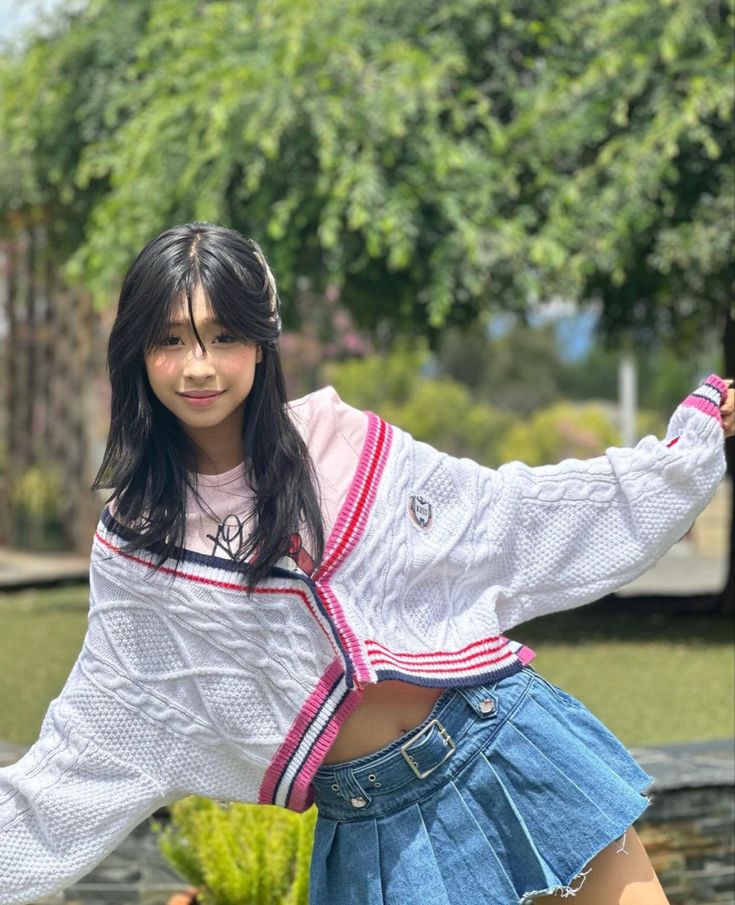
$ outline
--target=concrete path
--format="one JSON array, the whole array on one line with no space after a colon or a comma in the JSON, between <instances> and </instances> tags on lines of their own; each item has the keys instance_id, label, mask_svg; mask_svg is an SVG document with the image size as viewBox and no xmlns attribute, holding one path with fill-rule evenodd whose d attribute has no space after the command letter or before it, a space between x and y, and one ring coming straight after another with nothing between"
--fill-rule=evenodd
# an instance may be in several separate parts
<instances>
[{"instance_id":1,"label":"concrete path","mask_svg":"<svg viewBox=\"0 0 735 905\"><path fill-rule=\"evenodd\" d=\"M0 547L0 590L19 590L30 587L37 587L69 582L87 582L89 574L89 557L68 553L38 553Z\"/></svg>"},{"instance_id":2,"label":"concrete path","mask_svg":"<svg viewBox=\"0 0 735 905\"><path fill-rule=\"evenodd\" d=\"M651 569L615 593L624 596L633 596L650 594L695 595L718 593L724 587L727 575L727 560L723 557L706 557L692 551L691 545L684 541L679 541ZM0 547L0 590L18 590L29 587L46 586L69 581L88 582L89 557L72 554L54 553L32 553Z\"/></svg>"},{"instance_id":3,"label":"concrete path","mask_svg":"<svg viewBox=\"0 0 735 905\"><path fill-rule=\"evenodd\" d=\"M619 596L632 596L650 594L693 595L720 593L724 587L727 577L728 563L725 557L706 557L692 551L690 545L684 540L676 544L651 568L635 580L616 592Z\"/></svg>"}]
</instances>

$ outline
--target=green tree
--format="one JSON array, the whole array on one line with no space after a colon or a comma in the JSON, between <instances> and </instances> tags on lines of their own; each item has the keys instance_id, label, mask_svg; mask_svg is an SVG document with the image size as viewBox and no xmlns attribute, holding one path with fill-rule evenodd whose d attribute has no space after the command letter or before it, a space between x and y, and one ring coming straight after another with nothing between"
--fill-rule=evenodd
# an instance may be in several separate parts
<instances>
[{"instance_id":1,"label":"green tree","mask_svg":"<svg viewBox=\"0 0 735 905\"><path fill-rule=\"evenodd\" d=\"M105 305L131 258L144 242L170 223L195 218L224 221L263 240L286 299L297 291L299 277L319 291L331 283L342 287L342 299L361 325L432 334L448 320L470 321L489 297L520 307L527 294L527 269L523 265L523 231L511 222L515 180L505 127L512 113L512 95L542 49L518 3L469 0L438 5L428 0L398 6L388 0L249 0L202 4L186 0L162 0L138 21L111 79L103 78L79 155L76 147L60 164L53 149L37 142L20 146L12 134L54 136L75 123L75 112L89 102L86 91L98 68L88 43L68 35L118 35L120 6L115 0L96 0L56 38L32 44L24 57L9 64L4 81L9 103L0 113L0 140L9 153L8 170L22 167L29 152L36 176L52 164L66 190L86 199L94 185L101 190L91 210L81 209L75 223L85 236L69 263L68 276L84 281ZM43 86L48 71L53 73L65 103L46 108ZM7 193L1 206L27 204L34 193ZM31 121L46 121L40 131Z\"/></svg>"},{"instance_id":2,"label":"green tree","mask_svg":"<svg viewBox=\"0 0 735 905\"><path fill-rule=\"evenodd\" d=\"M553 323L535 327L519 322L502 335L491 337L476 326L470 329L457 328L446 331L439 342L437 360L442 370L471 387L476 397L500 408L523 414L545 407L561 397L560 380L564 366L559 354Z\"/></svg>"},{"instance_id":3,"label":"green tree","mask_svg":"<svg viewBox=\"0 0 735 905\"><path fill-rule=\"evenodd\" d=\"M334 282L361 324L430 333L449 322L472 322L480 311L501 307L523 310L530 300L560 291L572 298L602 297L605 330L632 329L641 341L695 342L703 326L722 322L732 287L733 93L730 52L734 0L605 3L601 0L551 1L540 20L533 5L519 0L392 3L387 0L230 0L214 3L166 0L153 4L92 0L82 13L60 18L58 33L33 41L22 55L3 60L0 134L5 158L0 205L6 210L36 202L79 202L64 225L83 236L68 268L105 302L140 245L169 223L197 217L225 221L264 240L287 298L301 277L321 289Z\"/></svg>"},{"instance_id":4,"label":"green tree","mask_svg":"<svg viewBox=\"0 0 735 905\"><path fill-rule=\"evenodd\" d=\"M134 56L151 5L145 0L131 0L125 3L91 2L85 10L68 11L61 3L42 31L30 32L28 40L17 49L0 54L0 213L0 231L15 223L17 213L47 220L49 247L58 261L65 261L81 246L91 211L110 190L107 178L85 180L82 188L77 177L82 151L92 143L114 133L129 113L122 98L125 74Z\"/></svg>"},{"instance_id":5,"label":"green tree","mask_svg":"<svg viewBox=\"0 0 735 905\"><path fill-rule=\"evenodd\" d=\"M530 302L557 294L583 301L598 297L603 303L602 329L612 342L630 341L643 351L666 344L685 356L714 326L726 340L724 368L735 371L735 321L727 315L733 288L733 81L731 53L735 0L627 0L550 0L542 9L526 0L417 0L405 5L386 0L162 0L154 4L91 0L85 12L62 20L57 35L33 41L21 55L3 59L0 73L0 209L6 213L43 203L68 241L67 277L84 282L104 306L118 288L121 275L140 246L170 223L197 218L223 221L262 240L283 291L286 324L295 323L295 297L304 283L317 294L337 285L357 324L384 339L398 332L427 335L434 348L445 325L473 323L483 311L525 310Z\"/></svg>"}]
</instances>

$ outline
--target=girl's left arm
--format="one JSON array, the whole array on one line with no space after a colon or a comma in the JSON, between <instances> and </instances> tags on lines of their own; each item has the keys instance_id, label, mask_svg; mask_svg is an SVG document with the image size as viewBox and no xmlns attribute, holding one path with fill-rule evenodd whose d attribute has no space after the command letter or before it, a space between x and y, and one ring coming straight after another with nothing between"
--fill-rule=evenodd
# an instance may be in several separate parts
<instances>
[{"instance_id":1,"label":"girl's left arm","mask_svg":"<svg viewBox=\"0 0 735 905\"><path fill-rule=\"evenodd\" d=\"M709 501L725 473L724 438L733 432L733 391L714 373L676 407L663 440L647 435L632 448L609 447L604 455L586 460L568 459L554 465L531 467L515 460L493 470L466 458L454 458L411 438L408 492L433 508L434 525L422 530L414 525L406 529L408 556L404 601L409 607L441 587L453 614L472 613L501 632L546 613L579 607L620 588L651 567L688 530Z\"/></svg>"}]
</instances>

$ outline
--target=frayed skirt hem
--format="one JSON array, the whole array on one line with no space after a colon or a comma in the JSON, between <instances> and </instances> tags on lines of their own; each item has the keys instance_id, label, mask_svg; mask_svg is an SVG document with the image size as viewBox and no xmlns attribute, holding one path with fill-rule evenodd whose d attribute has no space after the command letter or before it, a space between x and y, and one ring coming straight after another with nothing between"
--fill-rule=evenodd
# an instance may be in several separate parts
<instances>
[{"instance_id":1,"label":"frayed skirt hem","mask_svg":"<svg viewBox=\"0 0 735 905\"><path fill-rule=\"evenodd\" d=\"M582 888L592 868L588 866L592 860L614 842L623 839L617 853L625 853L625 836L629 829L642 815L653 802L653 795L647 795L642 789L642 806L639 813L632 819L624 821L626 825L622 832L600 846L594 852L583 857L580 866L567 881L556 883L545 888L525 893L517 901L517 905L533 905L534 899L538 897L559 894L559 898L567 898L575 896ZM576 886L572 886L577 880L581 881Z\"/></svg>"}]
</instances>

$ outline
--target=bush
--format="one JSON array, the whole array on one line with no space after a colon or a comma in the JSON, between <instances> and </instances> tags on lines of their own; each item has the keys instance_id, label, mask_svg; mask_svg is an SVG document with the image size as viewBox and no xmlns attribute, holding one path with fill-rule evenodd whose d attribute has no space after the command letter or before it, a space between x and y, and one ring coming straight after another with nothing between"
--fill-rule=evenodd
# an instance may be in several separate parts
<instances>
[{"instance_id":1,"label":"bush","mask_svg":"<svg viewBox=\"0 0 735 905\"><path fill-rule=\"evenodd\" d=\"M236 803L223 807L216 801L198 796L190 796L170 805L171 824L164 828L155 819L150 825L158 835L160 849L165 859L191 884L199 888L198 900L204 905L308 905L309 872L317 810L314 806L302 814L272 805Z\"/></svg>"},{"instance_id":2,"label":"bush","mask_svg":"<svg viewBox=\"0 0 735 905\"><path fill-rule=\"evenodd\" d=\"M483 464L496 466L499 462L499 447L503 437L517 419L513 414L475 400L467 387L449 377L436 378L421 376L421 369L427 365L422 351L404 351L400 349L389 356L375 356L332 364L325 369L326 377L346 402L359 408L371 410L410 433L414 438L424 441L449 454L470 457Z\"/></svg>"},{"instance_id":3,"label":"bush","mask_svg":"<svg viewBox=\"0 0 735 905\"><path fill-rule=\"evenodd\" d=\"M500 453L503 461L519 460L530 466L553 464L567 458L586 459L603 454L607 446L621 446L621 437L608 410L598 403L578 404L570 402L561 402L537 412L527 420L512 427L506 435L500 446ZM664 423L653 412L638 412L636 425L638 437L651 433L662 438L665 431Z\"/></svg>"},{"instance_id":4,"label":"bush","mask_svg":"<svg viewBox=\"0 0 735 905\"><path fill-rule=\"evenodd\" d=\"M64 544L63 527L59 509L59 504L61 493L61 481L58 470L55 466L32 465L25 469L17 480L7 486L8 498L11 517L10 535L13 545L39 551L63 549Z\"/></svg>"},{"instance_id":5,"label":"bush","mask_svg":"<svg viewBox=\"0 0 735 905\"><path fill-rule=\"evenodd\" d=\"M531 466L554 464L565 458L587 459L602 454L608 446L620 446L622 441L616 422L619 416L615 405L605 401L586 403L563 401L538 409L527 415L487 404L474 396L468 387L449 376L436 377L422 376L428 370L430 359L426 349L397 345L389 355L369 357L326 365L323 370L327 382L332 383L345 401L359 408L371 410L436 448L455 456L466 456L486 466L497 467L505 462L519 460ZM654 412L639 411L636 424L638 437L651 434L663 437L666 423Z\"/></svg>"}]
</instances>

